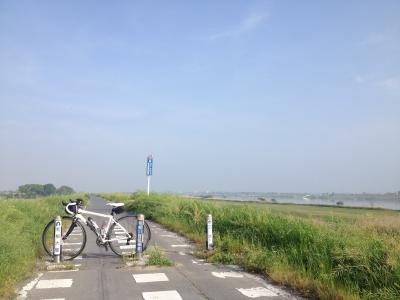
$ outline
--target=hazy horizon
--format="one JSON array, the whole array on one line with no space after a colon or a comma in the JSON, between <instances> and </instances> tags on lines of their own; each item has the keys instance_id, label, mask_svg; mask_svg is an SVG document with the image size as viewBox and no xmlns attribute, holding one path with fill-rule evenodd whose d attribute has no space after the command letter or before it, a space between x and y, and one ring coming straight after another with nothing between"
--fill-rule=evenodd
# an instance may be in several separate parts
<instances>
[{"instance_id":1,"label":"hazy horizon","mask_svg":"<svg viewBox=\"0 0 400 300\"><path fill-rule=\"evenodd\" d=\"M381 1L296 2L292 1L146 2L123 1L116 3L71 1L62 3L51 1L0 1L0 190L12 190L25 183L68 185L79 191L133 191L146 188L145 159L151 152L154 156L152 189L156 191L249 191L377 193L400 191L400 1Z\"/></svg>"}]
</instances>

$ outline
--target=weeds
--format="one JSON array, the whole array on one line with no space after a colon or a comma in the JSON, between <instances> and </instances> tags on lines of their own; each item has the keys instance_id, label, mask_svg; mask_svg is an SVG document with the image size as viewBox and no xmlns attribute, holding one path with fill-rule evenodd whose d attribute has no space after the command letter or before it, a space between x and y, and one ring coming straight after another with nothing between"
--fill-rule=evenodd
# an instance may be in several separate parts
<instances>
[{"instance_id":1,"label":"weeds","mask_svg":"<svg viewBox=\"0 0 400 300\"><path fill-rule=\"evenodd\" d=\"M165 256L161 249L157 247L153 247L153 248L147 251L148 259L146 263L146 266L171 266L174 264L173 263L169 258L165 257Z\"/></svg>"},{"instance_id":2,"label":"weeds","mask_svg":"<svg viewBox=\"0 0 400 300\"><path fill-rule=\"evenodd\" d=\"M127 203L128 208L145 214L147 218L153 219L205 246L205 238L206 215L212 213L214 222L214 251L208 260L216 262L238 264L249 270L265 274L277 282L295 288L307 296L324 299L400 299L400 259L398 255L400 244L398 239L400 228L391 222L387 224L381 220L387 216L399 225L399 213L392 211L350 208L316 207L308 206L231 203L219 201L189 199L168 194L152 194L148 197L140 192L132 195L126 195L118 200Z\"/></svg>"},{"instance_id":3,"label":"weeds","mask_svg":"<svg viewBox=\"0 0 400 300\"><path fill-rule=\"evenodd\" d=\"M53 196L42 198L18 200L14 199L10 200L0 200L0 209L1 213L0 224L1 229L0 234L0 298L10 298L17 283L25 278L35 269L36 263L36 259L44 254L41 244L41 235L45 226L56 213L63 213L61 201L66 201L72 197L85 197L82 195L71 195L67 196Z\"/></svg>"}]
</instances>

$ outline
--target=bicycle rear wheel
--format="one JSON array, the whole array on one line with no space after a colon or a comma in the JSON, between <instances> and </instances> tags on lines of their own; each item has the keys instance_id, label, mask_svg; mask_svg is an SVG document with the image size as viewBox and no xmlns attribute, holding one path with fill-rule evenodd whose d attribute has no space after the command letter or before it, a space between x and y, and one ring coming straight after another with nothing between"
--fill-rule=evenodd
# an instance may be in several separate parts
<instances>
[{"instance_id":1,"label":"bicycle rear wheel","mask_svg":"<svg viewBox=\"0 0 400 300\"><path fill-rule=\"evenodd\" d=\"M129 235L123 232L119 226L114 223L110 228L108 234L107 239L114 239L109 244L112 251L116 254L120 256L125 256L134 255L136 252L136 238L137 216L125 216L118 219L117 222L129 232ZM147 222L144 222L143 245L143 250L145 250L151 238L151 232Z\"/></svg>"},{"instance_id":2,"label":"bicycle rear wheel","mask_svg":"<svg viewBox=\"0 0 400 300\"><path fill-rule=\"evenodd\" d=\"M61 256L63 260L71 260L79 255L83 250L85 246L86 242L86 232L84 228L80 222L69 216L62 216L62 239ZM42 234L42 242L44 249L49 256L53 256L54 230L54 220L51 220L46 226ZM67 236L68 230L71 228L72 231Z\"/></svg>"}]
</instances>

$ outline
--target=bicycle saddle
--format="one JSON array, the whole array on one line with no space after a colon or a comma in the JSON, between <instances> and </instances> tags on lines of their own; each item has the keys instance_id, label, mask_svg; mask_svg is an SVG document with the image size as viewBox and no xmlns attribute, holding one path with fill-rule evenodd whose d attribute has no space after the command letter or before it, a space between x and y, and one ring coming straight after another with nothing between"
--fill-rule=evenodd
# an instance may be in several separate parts
<instances>
[{"instance_id":1,"label":"bicycle saddle","mask_svg":"<svg viewBox=\"0 0 400 300\"><path fill-rule=\"evenodd\" d=\"M124 206L124 203L107 203L106 205L114 207L119 207Z\"/></svg>"}]
</instances>

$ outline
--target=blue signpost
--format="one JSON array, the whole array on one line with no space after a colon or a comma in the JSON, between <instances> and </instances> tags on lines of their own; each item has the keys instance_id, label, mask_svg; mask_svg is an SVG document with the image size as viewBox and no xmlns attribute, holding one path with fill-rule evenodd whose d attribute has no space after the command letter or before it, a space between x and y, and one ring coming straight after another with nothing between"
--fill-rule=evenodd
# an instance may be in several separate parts
<instances>
[{"instance_id":1,"label":"blue signpost","mask_svg":"<svg viewBox=\"0 0 400 300\"><path fill-rule=\"evenodd\" d=\"M147 195L149 195L150 191L150 179L152 175L153 165L153 157L150 153L147 158L146 172L147 180Z\"/></svg>"}]
</instances>

